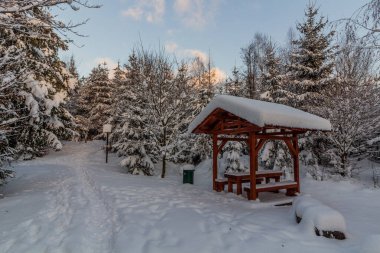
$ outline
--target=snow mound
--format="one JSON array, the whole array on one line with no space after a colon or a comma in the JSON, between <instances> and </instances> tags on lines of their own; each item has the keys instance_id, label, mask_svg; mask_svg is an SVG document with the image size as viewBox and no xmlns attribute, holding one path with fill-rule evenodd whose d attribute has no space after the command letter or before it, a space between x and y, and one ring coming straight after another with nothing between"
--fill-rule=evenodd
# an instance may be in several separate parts
<instances>
[{"instance_id":1,"label":"snow mound","mask_svg":"<svg viewBox=\"0 0 380 253\"><path fill-rule=\"evenodd\" d=\"M279 104L261 101L245 98L226 95L218 95L209 103L193 121L189 126L188 131L190 133L194 131L196 127L202 123L215 109L220 108L248 121L260 127L263 127L267 125L315 130L322 130L331 131L331 124L328 120L306 112L287 106Z\"/></svg>"},{"instance_id":2,"label":"snow mound","mask_svg":"<svg viewBox=\"0 0 380 253\"><path fill-rule=\"evenodd\" d=\"M338 211L331 208L308 196L300 196L295 199L293 203L293 207L292 212L295 216L298 222L302 225L304 230L315 233L319 236L320 235L330 238L345 239L346 229L346 223L344 217Z\"/></svg>"},{"instance_id":3,"label":"snow mound","mask_svg":"<svg viewBox=\"0 0 380 253\"><path fill-rule=\"evenodd\" d=\"M372 235L365 239L361 249L360 253L380 253L380 236L379 234L377 235Z\"/></svg>"}]
</instances>

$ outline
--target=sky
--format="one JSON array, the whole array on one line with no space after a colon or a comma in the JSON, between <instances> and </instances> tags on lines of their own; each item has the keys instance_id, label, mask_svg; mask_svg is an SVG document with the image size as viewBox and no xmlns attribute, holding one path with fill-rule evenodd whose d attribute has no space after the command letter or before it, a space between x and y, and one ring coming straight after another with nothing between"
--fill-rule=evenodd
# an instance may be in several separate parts
<instances>
[{"instance_id":1,"label":"sky","mask_svg":"<svg viewBox=\"0 0 380 253\"><path fill-rule=\"evenodd\" d=\"M102 4L102 8L96 9L81 8L78 12L70 9L56 11L59 19L66 21L79 22L89 19L86 24L75 29L86 38L70 34L75 43L70 45L69 50L61 53L62 60L67 61L71 55L74 55L80 75L87 75L97 64L105 62L113 69L118 63L125 64L132 49L142 43L145 48L156 50L163 47L168 54L175 54L178 59L189 59L196 56L207 61L210 54L212 64L218 71L221 78L231 73L233 67L242 65L240 56L241 48L249 44L256 32L267 34L278 46L286 43L287 34L290 28L295 28L297 22L304 21L304 9L310 1L306 0L92 0L92 3ZM365 4L369 0L316 0L315 4L320 9L320 14L332 21L351 16L356 9Z\"/></svg>"}]
</instances>

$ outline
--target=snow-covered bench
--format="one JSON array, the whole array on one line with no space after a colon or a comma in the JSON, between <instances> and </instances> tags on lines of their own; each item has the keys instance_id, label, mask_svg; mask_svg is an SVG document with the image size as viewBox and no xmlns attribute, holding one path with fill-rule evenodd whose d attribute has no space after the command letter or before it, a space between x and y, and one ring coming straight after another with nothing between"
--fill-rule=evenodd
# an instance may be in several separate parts
<instances>
[{"instance_id":1,"label":"snow-covered bench","mask_svg":"<svg viewBox=\"0 0 380 253\"><path fill-rule=\"evenodd\" d=\"M294 196L296 192L297 187L297 183L293 181L284 181L280 182L273 182L264 184L260 184L256 185L256 191L257 193L262 192L275 192L281 189L286 189L286 195L289 196ZM247 196L250 196L250 187L244 187L244 191L248 192L247 193Z\"/></svg>"},{"instance_id":2,"label":"snow-covered bench","mask_svg":"<svg viewBox=\"0 0 380 253\"><path fill-rule=\"evenodd\" d=\"M308 196L301 196L294 199L293 204L292 211L297 222L298 223L303 225L304 229L316 234L318 236L323 236L329 238L333 238L337 239L342 240L346 238L345 234L346 226L344 217L336 210L333 209Z\"/></svg>"}]
</instances>

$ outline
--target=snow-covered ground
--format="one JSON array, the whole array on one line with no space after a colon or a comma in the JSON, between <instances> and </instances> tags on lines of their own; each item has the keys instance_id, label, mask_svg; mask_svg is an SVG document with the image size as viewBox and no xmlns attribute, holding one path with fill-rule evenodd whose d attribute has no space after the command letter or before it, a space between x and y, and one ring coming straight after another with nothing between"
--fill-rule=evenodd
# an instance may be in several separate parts
<instances>
[{"instance_id":1,"label":"snow-covered ground","mask_svg":"<svg viewBox=\"0 0 380 253\"><path fill-rule=\"evenodd\" d=\"M350 181L340 182L318 182L304 178L302 182L302 192L310 195L322 203L340 212L344 217L347 225L348 239L343 241L334 240L316 236L296 223L289 206L277 207L273 203L290 200L282 194L267 193L260 195L260 201L253 202L229 193L216 193L211 190L210 170L206 163L200 166L196 172L195 185L183 185L178 168L174 167L169 170L169 175L165 180L155 177L135 176L124 174L118 164L118 159L112 155L108 164L104 162L105 155L100 141L88 143L66 143L62 152L52 152L44 158L17 163L15 167L18 176L0 190L4 197L0 202L0 252L103 252L166 252L293 252L340 252L344 253L365 252L380 252L380 190L371 188L369 184L354 183Z\"/></svg>"}]
</instances>

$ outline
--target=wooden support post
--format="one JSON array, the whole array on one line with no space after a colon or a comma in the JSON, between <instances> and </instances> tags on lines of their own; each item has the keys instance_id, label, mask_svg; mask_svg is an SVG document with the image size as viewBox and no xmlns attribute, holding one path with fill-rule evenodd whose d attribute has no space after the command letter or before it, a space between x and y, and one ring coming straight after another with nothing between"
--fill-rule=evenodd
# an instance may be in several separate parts
<instances>
[{"instance_id":1,"label":"wooden support post","mask_svg":"<svg viewBox=\"0 0 380 253\"><path fill-rule=\"evenodd\" d=\"M300 192L300 183L299 166L299 152L298 139L298 135L294 134L292 140L295 153L293 156L294 164L294 181L297 182L297 188L296 190L299 194Z\"/></svg>"},{"instance_id":2,"label":"wooden support post","mask_svg":"<svg viewBox=\"0 0 380 253\"><path fill-rule=\"evenodd\" d=\"M217 160L218 156L218 147L217 140L218 142L217 134L213 134L213 178L212 176L213 182L213 190L217 190L216 183L217 176L218 170Z\"/></svg>"},{"instance_id":3,"label":"wooden support post","mask_svg":"<svg viewBox=\"0 0 380 253\"><path fill-rule=\"evenodd\" d=\"M250 191L248 197L249 200L256 200L257 196L256 187L256 178L257 158L257 154L256 150L257 138L254 132L250 132L249 135L249 145L250 165Z\"/></svg>"}]
</instances>

